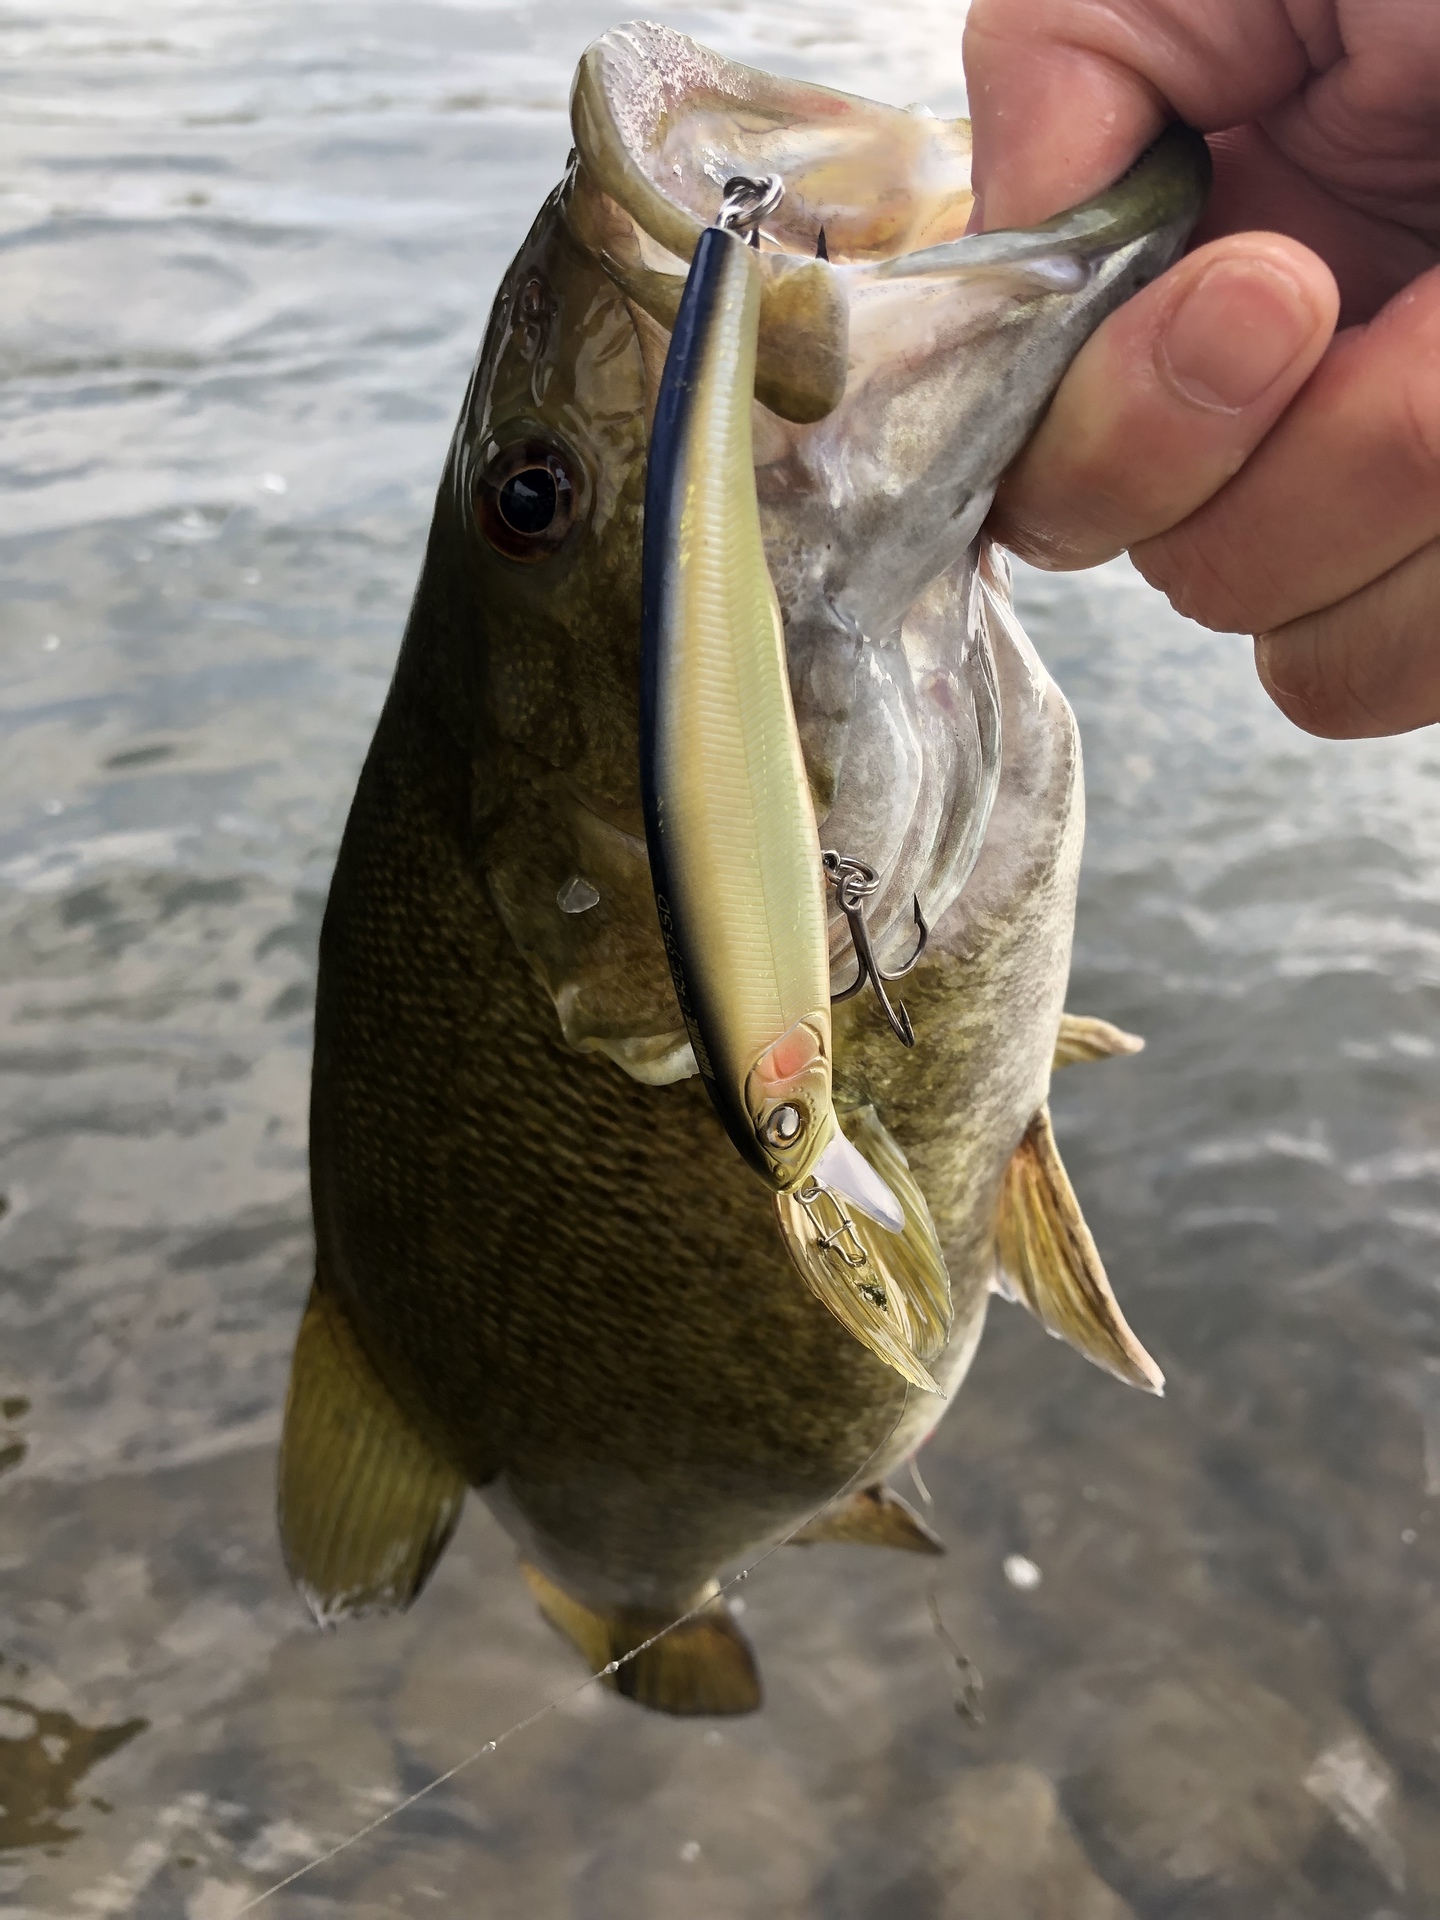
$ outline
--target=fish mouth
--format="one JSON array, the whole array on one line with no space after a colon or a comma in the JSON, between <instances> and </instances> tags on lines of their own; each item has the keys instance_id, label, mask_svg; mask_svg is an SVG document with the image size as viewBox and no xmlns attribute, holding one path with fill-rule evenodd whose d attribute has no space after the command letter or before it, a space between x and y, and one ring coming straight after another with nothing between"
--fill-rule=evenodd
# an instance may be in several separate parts
<instances>
[{"instance_id":1,"label":"fish mouth","mask_svg":"<svg viewBox=\"0 0 1440 1920\"><path fill-rule=\"evenodd\" d=\"M572 227L626 294L667 329L672 325L694 248L718 212L726 180L735 175L779 175L785 194L759 234L762 296L756 391L764 406L792 423L817 422L839 406L850 370L850 312L857 292L885 282L1003 276L1015 297L1080 294L1102 264L1127 254L1135 283L1159 273L1178 253L1202 206L1210 177L1204 139L1184 126L1171 126L1119 181L1086 203L1032 229L966 235L972 211L969 126L750 69L659 25L642 22L615 27L589 46L579 64L570 100L577 164L566 208Z\"/></svg>"},{"instance_id":2,"label":"fish mouth","mask_svg":"<svg viewBox=\"0 0 1440 1920\"><path fill-rule=\"evenodd\" d=\"M881 878L870 921L881 965L894 965L911 942L914 901L937 926L977 858L998 770L999 713L976 569L979 535L998 480L1028 438L1075 353L1105 316L1177 257L1204 202L1210 157L1199 134L1176 124L1106 191L1035 228L971 235L970 126L768 74L734 63L666 28L642 22L612 29L582 56L571 100L576 159L560 204L571 233L625 295L634 313L652 402L692 256L734 176L778 175L785 191L758 227L761 294L755 381L754 464L765 555L783 621L793 703L823 844L867 863ZM832 958L843 968L844 920L831 911Z\"/></svg>"}]
</instances>

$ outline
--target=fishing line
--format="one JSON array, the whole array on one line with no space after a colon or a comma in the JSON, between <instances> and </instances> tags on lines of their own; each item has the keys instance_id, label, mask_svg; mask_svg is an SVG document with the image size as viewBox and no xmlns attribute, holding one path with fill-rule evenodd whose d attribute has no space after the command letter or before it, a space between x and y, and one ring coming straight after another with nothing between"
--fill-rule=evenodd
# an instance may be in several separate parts
<instances>
[{"instance_id":1,"label":"fishing line","mask_svg":"<svg viewBox=\"0 0 1440 1920\"><path fill-rule=\"evenodd\" d=\"M621 1669L666 1636L712 1606L717 1595L710 1595L622 1656L611 1660L603 1669L553 1697L324 1852L307 1861L233 1911L232 1920L241 1920L285 1889L338 1857L486 1756ZM908 1407L911 1390L909 1383L904 1383L902 1400L892 1425L858 1469L833 1493L746 1566L719 1585L719 1596L741 1583L857 1484L897 1431Z\"/></svg>"},{"instance_id":2,"label":"fishing line","mask_svg":"<svg viewBox=\"0 0 1440 1920\"><path fill-rule=\"evenodd\" d=\"M984 1725L985 1717L981 1704L984 1682L980 1669L954 1638L945 1625L941 1613L936 1583L932 1580L927 1583L925 1595L927 1608L937 1641L953 1662L956 1676L954 1704L957 1715L976 1726ZM934 1503L933 1497L920 1472L917 1453L906 1463L915 1488L929 1516L933 1517Z\"/></svg>"},{"instance_id":3,"label":"fishing line","mask_svg":"<svg viewBox=\"0 0 1440 1920\"><path fill-rule=\"evenodd\" d=\"M912 1456L908 1463L908 1469L918 1495L922 1501L927 1513L933 1513L934 1502L931 1494L921 1474L917 1456Z\"/></svg>"}]
</instances>

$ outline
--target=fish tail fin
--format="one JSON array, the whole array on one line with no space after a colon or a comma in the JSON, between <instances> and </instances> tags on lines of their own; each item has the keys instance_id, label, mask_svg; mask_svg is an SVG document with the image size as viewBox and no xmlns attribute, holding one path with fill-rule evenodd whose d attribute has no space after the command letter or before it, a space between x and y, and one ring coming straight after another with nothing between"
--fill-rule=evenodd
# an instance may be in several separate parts
<instances>
[{"instance_id":1,"label":"fish tail fin","mask_svg":"<svg viewBox=\"0 0 1440 1920\"><path fill-rule=\"evenodd\" d=\"M882 1483L855 1491L790 1536L788 1544L805 1546L822 1543L832 1543L881 1546L933 1555L946 1553L944 1541L901 1496Z\"/></svg>"},{"instance_id":2,"label":"fish tail fin","mask_svg":"<svg viewBox=\"0 0 1440 1920\"><path fill-rule=\"evenodd\" d=\"M931 1393L942 1392L927 1365L944 1351L954 1320L948 1271L928 1206L903 1152L871 1106L843 1116L850 1145L901 1204L904 1229L892 1233L857 1209L852 1217L832 1208L844 1230L822 1233L803 1202L791 1192L776 1195L777 1219L786 1248L808 1287L860 1343L913 1384Z\"/></svg>"},{"instance_id":3,"label":"fish tail fin","mask_svg":"<svg viewBox=\"0 0 1440 1920\"><path fill-rule=\"evenodd\" d=\"M278 1507L282 1548L289 1573L317 1619L324 1624L346 1615L405 1608L417 1595L456 1528L466 1483L416 1432L368 1361L338 1306L317 1286L312 1289L294 1350L279 1461Z\"/></svg>"},{"instance_id":4,"label":"fish tail fin","mask_svg":"<svg viewBox=\"0 0 1440 1920\"><path fill-rule=\"evenodd\" d=\"M581 1602L530 1562L521 1560L521 1570L543 1616L614 1690L648 1708L676 1715L734 1715L754 1711L762 1702L761 1684L752 1649L716 1586L698 1612L671 1627L672 1614L641 1608L594 1609ZM605 1670L615 1661L624 1661L612 1673Z\"/></svg>"},{"instance_id":5,"label":"fish tail fin","mask_svg":"<svg viewBox=\"0 0 1440 1920\"><path fill-rule=\"evenodd\" d=\"M1130 1329L1117 1302L1056 1146L1047 1105L1036 1112L1007 1168L1002 1186L997 1229L999 1260L1017 1296L1049 1331L1125 1382L1160 1395L1165 1377Z\"/></svg>"},{"instance_id":6,"label":"fish tail fin","mask_svg":"<svg viewBox=\"0 0 1440 1920\"><path fill-rule=\"evenodd\" d=\"M1144 1049L1143 1037L1128 1032L1100 1018L1063 1013L1061 1019L1052 1065L1056 1069L1070 1064L1136 1054Z\"/></svg>"}]
</instances>

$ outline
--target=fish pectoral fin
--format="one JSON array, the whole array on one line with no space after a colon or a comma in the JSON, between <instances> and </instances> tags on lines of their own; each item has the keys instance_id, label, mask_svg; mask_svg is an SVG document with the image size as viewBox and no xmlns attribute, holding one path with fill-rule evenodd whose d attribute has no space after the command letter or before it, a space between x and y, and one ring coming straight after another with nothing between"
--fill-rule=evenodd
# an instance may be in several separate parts
<instances>
[{"instance_id":1,"label":"fish pectoral fin","mask_svg":"<svg viewBox=\"0 0 1440 1920\"><path fill-rule=\"evenodd\" d=\"M521 1571L544 1618L581 1653L593 1671L618 1693L654 1710L680 1715L735 1715L756 1710L762 1702L762 1690L753 1652L715 1583L692 1616L672 1625L675 1616L658 1610L622 1607L600 1611L584 1604L530 1562L521 1559ZM624 1661L613 1673L605 1671L614 1661Z\"/></svg>"},{"instance_id":2,"label":"fish pectoral fin","mask_svg":"<svg viewBox=\"0 0 1440 1920\"><path fill-rule=\"evenodd\" d=\"M903 1216L903 1231L891 1232L858 1209L847 1214L836 1191L826 1191L809 1208L793 1192L776 1195L777 1220L786 1248L809 1289L859 1342L911 1383L933 1394L942 1391L926 1364L942 1354L954 1323L949 1277L928 1205L900 1147L871 1106L846 1114L842 1121L852 1152L895 1198Z\"/></svg>"},{"instance_id":3,"label":"fish pectoral fin","mask_svg":"<svg viewBox=\"0 0 1440 1920\"><path fill-rule=\"evenodd\" d=\"M278 1500L282 1548L290 1574L318 1621L407 1607L420 1591L455 1529L467 1483L416 1432L374 1370L336 1304L316 1286L312 1290L295 1346L280 1450Z\"/></svg>"},{"instance_id":4,"label":"fish pectoral fin","mask_svg":"<svg viewBox=\"0 0 1440 1920\"><path fill-rule=\"evenodd\" d=\"M881 1546L934 1555L946 1553L944 1541L901 1496L882 1483L855 1491L790 1536L788 1544L805 1546L827 1543Z\"/></svg>"},{"instance_id":5,"label":"fish pectoral fin","mask_svg":"<svg viewBox=\"0 0 1440 1920\"><path fill-rule=\"evenodd\" d=\"M1162 1373L1129 1328L1117 1302L1056 1146L1047 1106L1039 1108L1007 1167L1002 1187L997 1228L998 1258L1016 1295L1049 1331L1125 1382L1160 1395L1164 1382Z\"/></svg>"},{"instance_id":6,"label":"fish pectoral fin","mask_svg":"<svg viewBox=\"0 0 1440 1920\"><path fill-rule=\"evenodd\" d=\"M1071 1064L1135 1054L1143 1050L1145 1043L1142 1037L1128 1032L1100 1018L1063 1013L1061 1019L1052 1065L1056 1069Z\"/></svg>"}]
</instances>

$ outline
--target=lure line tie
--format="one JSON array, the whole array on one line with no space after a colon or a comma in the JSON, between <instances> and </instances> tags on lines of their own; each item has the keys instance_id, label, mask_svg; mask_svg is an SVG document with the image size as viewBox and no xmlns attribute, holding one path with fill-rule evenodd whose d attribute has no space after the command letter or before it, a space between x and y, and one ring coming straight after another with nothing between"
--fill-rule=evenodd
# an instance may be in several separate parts
<instances>
[{"instance_id":1,"label":"lure line tie","mask_svg":"<svg viewBox=\"0 0 1440 1920\"><path fill-rule=\"evenodd\" d=\"M725 184L721 208L715 223L722 230L748 235L750 245L758 250L760 242L759 222L775 209L783 196L784 186L780 175L771 174L755 178L739 175L730 177Z\"/></svg>"}]
</instances>

